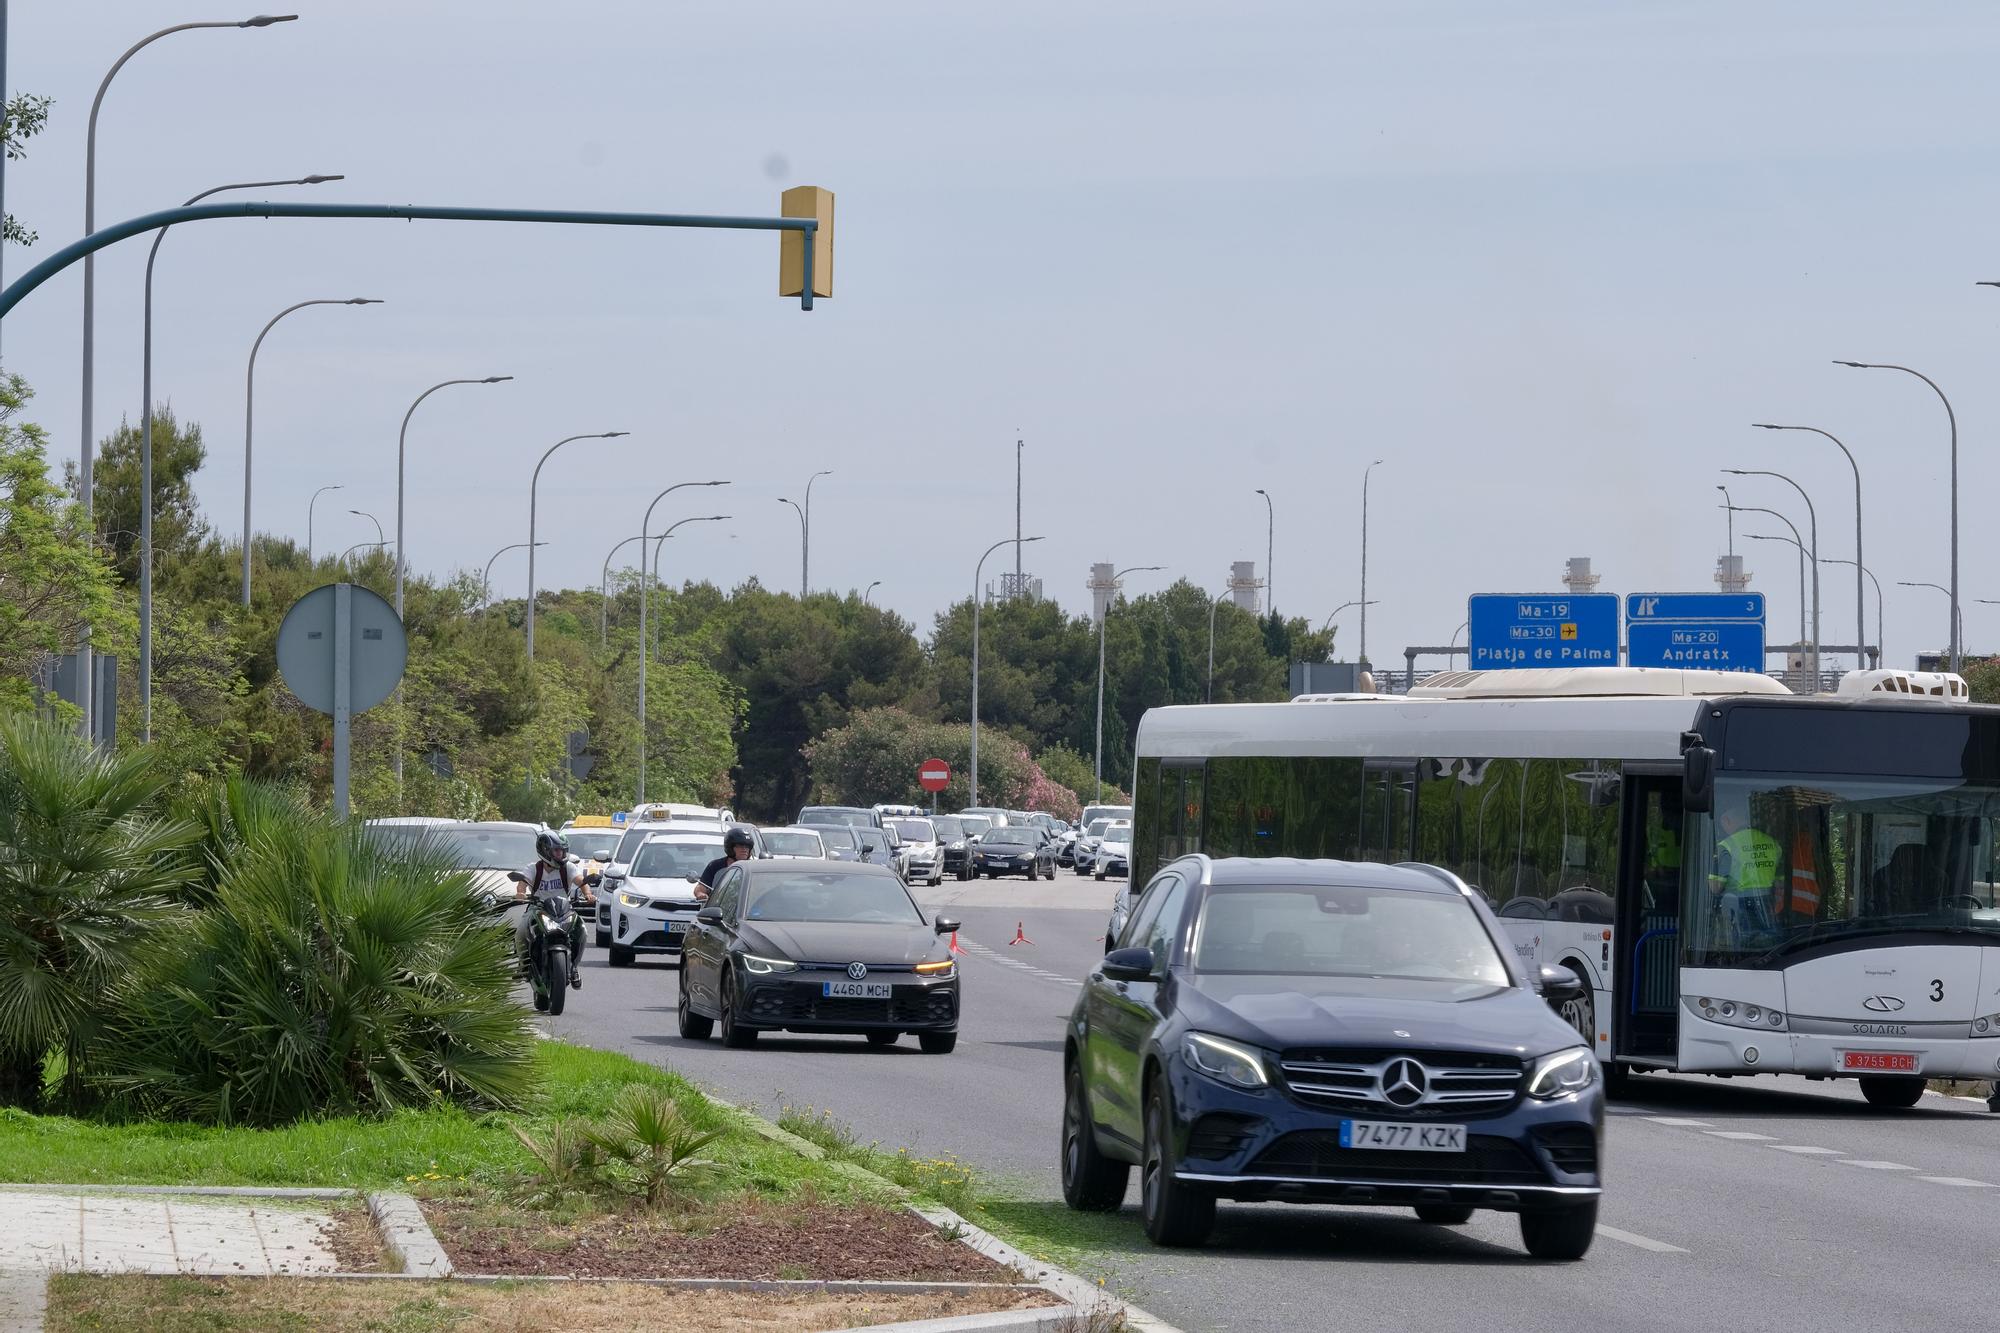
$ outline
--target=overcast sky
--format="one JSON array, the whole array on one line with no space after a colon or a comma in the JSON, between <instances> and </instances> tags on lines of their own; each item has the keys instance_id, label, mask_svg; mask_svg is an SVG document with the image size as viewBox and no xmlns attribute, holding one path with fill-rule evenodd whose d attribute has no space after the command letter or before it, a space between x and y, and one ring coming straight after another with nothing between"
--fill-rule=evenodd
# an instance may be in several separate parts
<instances>
[{"instance_id":1,"label":"overcast sky","mask_svg":"<svg viewBox=\"0 0 2000 1333\"><path fill-rule=\"evenodd\" d=\"M1565 557L1592 556L1608 591L1708 590L1725 531L1714 488L1723 465L1790 471L1816 499L1823 555L1853 556L1853 481L1831 443L1747 429L1763 419L1824 426L1856 449L1867 489L1866 560L1885 584L1891 658L1944 643L1945 598L1895 580L1948 581L1947 431L1942 408L1914 378L1832 367L1832 357L1911 363L1951 393L1962 431L1963 579L1969 647L2000 645L1992 511L2000 293L1972 283L2000 276L1998 11L1989 3L1397 3L712 5L304 0L299 23L172 35L133 58L108 93L99 126L99 225L235 180L345 172L291 198L773 214L784 185L824 184L838 195L836 295L807 315L776 296L776 240L768 235L360 221L209 221L170 235L158 261L156 388L208 438L200 500L225 534L241 528L244 361L259 327L293 301L361 294L389 304L302 310L266 339L257 376L256 526L302 536L315 487L322 549L373 538L359 507L393 526L396 430L412 398L440 378L512 373L514 384L443 390L420 408L409 437L410 561L441 575L525 538L532 463L563 435L624 428L630 438L569 444L542 474L540 583L589 585L656 490L679 480L729 478L731 487L673 495L659 514L732 513L669 543L668 575L797 587L798 521L779 502L815 470L813 585L876 592L926 633L937 608L968 593L978 552L1013 531L1013 440L1026 439L1028 566L1067 607L1086 610L1089 563L1147 564L1220 591L1233 559L1265 560L1264 486L1275 495L1277 606L1316 619L1359 594L1359 478L1372 458L1369 654L1379 663L1452 635L1470 592L1557 590ZM52 249L81 233L84 124L97 79L128 43L166 23L252 12L155 0L13 0L6 87L54 96L50 127L6 173L6 205ZM5 323L6 365L29 378L60 458L77 452L81 266L36 291ZM98 261L97 427L138 416L142 240ZM1779 637L1798 623L1796 554L1740 536ZM1825 639L1852 640L1853 571L1829 568L1822 586ZM1735 499L1805 515L1781 483L1744 479ZM496 592L518 596L527 573L518 551L495 568Z\"/></svg>"}]
</instances>

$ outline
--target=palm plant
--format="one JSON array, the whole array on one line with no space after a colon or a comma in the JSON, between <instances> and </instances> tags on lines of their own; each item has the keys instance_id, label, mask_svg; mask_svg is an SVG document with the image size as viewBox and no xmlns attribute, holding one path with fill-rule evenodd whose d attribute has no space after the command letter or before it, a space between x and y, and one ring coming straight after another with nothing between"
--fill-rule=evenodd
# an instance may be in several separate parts
<instances>
[{"instance_id":1,"label":"palm plant","mask_svg":"<svg viewBox=\"0 0 2000 1333\"><path fill-rule=\"evenodd\" d=\"M79 1092L86 1052L99 1035L105 993L129 971L152 930L182 913L174 898L187 869L187 852L195 836L193 825L158 814L158 800L169 778L150 750L108 754L87 746L70 732L29 715L0 716L0 1104L28 1105L39 1099L45 1062L60 1053L70 1100Z\"/></svg>"},{"instance_id":2,"label":"palm plant","mask_svg":"<svg viewBox=\"0 0 2000 1333\"><path fill-rule=\"evenodd\" d=\"M689 1120L679 1103L661 1089L634 1084L626 1088L603 1119L590 1129L590 1138L605 1155L622 1165L622 1181L650 1207L658 1208L685 1183L701 1163L696 1154L729 1132L727 1128L704 1130Z\"/></svg>"}]
</instances>

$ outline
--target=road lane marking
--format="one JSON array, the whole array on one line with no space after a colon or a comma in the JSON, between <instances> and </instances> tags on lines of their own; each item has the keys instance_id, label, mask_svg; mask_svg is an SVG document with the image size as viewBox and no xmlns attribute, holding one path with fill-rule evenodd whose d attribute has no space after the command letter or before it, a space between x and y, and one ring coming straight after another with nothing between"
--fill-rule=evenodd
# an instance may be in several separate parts
<instances>
[{"instance_id":1,"label":"road lane marking","mask_svg":"<svg viewBox=\"0 0 2000 1333\"><path fill-rule=\"evenodd\" d=\"M1661 1116L1646 1116L1652 1122L1672 1127L1684 1127L1707 1128L1713 1123L1704 1120Z\"/></svg>"},{"instance_id":2,"label":"road lane marking","mask_svg":"<svg viewBox=\"0 0 2000 1333\"><path fill-rule=\"evenodd\" d=\"M1846 1165L1864 1169L1892 1171L1910 1171L1916 1169L1908 1165L1881 1160L1841 1159L1838 1164Z\"/></svg>"},{"instance_id":3,"label":"road lane marking","mask_svg":"<svg viewBox=\"0 0 2000 1333\"><path fill-rule=\"evenodd\" d=\"M1797 1145L1771 1144L1771 1148L1778 1151L1802 1155L1846 1156L1843 1151L1824 1147Z\"/></svg>"},{"instance_id":4,"label":"road lane marking","mask_svg":"<svg viewBox=\"0 0 2000 1333\"><path fill-rule=\"evenodd\" d=\"M1921 1176L1917 1178L1926 1182L1955 1187L1972 1188L1994 1188L1995 1186L1989 1182L1971 1179L1945 1176Z\"/></svg>"},{"instance_id":5,"label":"road lane marking","mask_svg":"<svg viewBox=\"0 0 2000 1333\"><path fill-rule=\"evenodd\" d=\"M1775 1136L1752 1132L1737 1131L1705 1130L1706 1135L1728 1140L1749 1141L1775 1141Z\"/></svg>"},{"instance_id":6,"label":"road lane marking","mask_svg":"<svg viewBox=\"0 0 2000 1333\"><path fill-rule=\"evenodd\" d=\"M1689 1253L1684 1248L1599 1223L1596 1228L1596 1233L1609 1239L1657 1253Z\"/></svg>"}]
</instances>

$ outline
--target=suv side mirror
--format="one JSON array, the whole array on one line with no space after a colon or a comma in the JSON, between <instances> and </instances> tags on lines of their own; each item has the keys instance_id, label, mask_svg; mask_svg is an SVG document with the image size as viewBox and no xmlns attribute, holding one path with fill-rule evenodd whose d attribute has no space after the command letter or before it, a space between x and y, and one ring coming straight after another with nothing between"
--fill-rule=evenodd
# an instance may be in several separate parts
<instances>
[{"instance_id":1,"label":"suv side mirror","mask_svg":"<svg viewBox=\"0 0 2000 1333\"><path fill-rule=\"evenodd\" d=\"M1141 945L1113 950L1106 954L1101 965L1102 972L1107 979L1124 982L1149 980L1153 977L1155 961L1151 950Z\"/></svg>"},{"instance_id":2,"label":"suv side mirror","mask_svg":"<svg viewBox=\"0 0 2000 1333\"><path fill-rule=\"evenodd\" d=\"M1584 996L1586 988L1583 979L1571 969L1544 964L1539 967L1537 979L1538 988L1546 1000L1554 1006L1580 999Z\"/></svg>"}]
</instances>

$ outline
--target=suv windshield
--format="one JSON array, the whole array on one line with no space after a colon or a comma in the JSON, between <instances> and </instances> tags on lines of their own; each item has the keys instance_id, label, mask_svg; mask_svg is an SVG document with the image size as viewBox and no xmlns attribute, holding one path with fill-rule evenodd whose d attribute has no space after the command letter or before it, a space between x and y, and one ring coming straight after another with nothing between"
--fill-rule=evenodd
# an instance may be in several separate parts
<instances>
[{"instance_id":1,"label":"suv windshield","mask_svg":"<svg viewBox=\"0 0 2000 1333\"><path fill-rule=\"evenodd\" d=\"M1214 973L1413 978L1504 986L1512 984L1497 948L1470 904L1456 894L1342 885L1213 886L1206 896L1196 926L1192 959L1196 971Z\"/></svg>"},{"instance_id":2,"label":"suv windshield","mask_svg":"<svg viewBox=\"0 0 2000 1333\"><path fill-rule=\"evenodd\" d=\"M640 848L630 871L631 878L696 878L714 858L723 854L721 842L651 841Z\"/></svg>"},{"instance_id":3,"label":"suv windshield","mask_svg":"<svg viewBox=\"0 0 2000 1333\"><path fill-rule=\"evenodd\" d=\"M866 871L858 874L803 873L772 879L760 877L753 889L745 916L747 920L766 921L921 925L924 920L900 882L890 876L879 877Z\"/></svg>"},{"instance_id":4,"label":"suv windshield","mask_svg":"<svg viewBox=\"0 0 2000 1333\"><path fill-rule=\"evenodd\" d=\"M962 815L957 817L958 821L962 827L967 837L985 835L991 827L991 820L984 816L972 815Z\"/></svg>"},{"instance_id":5,"label":"suv windshield","mask_svg":"<svg viewBox=\"0 0 2000 1333\"><path fill-rule=\"evenodd\" d=\"M535 848L536 832L529 830L480 828L476 826L456 826L436 829L436 844L443 849L457 867L465 869L526 869L537 860Z\"/></svg>"},{"instance_id":6,"label":"suv windshield","mask_svg":"<svg viewBox=\"0 0 2000 1333\"><path fill-rule=\"evenodd\" d=\"M1099 837L1105 842L1129 845L1132 831L1131 825L1115 823L1107 825Z\"/></svg>"},{"instance_id":7,"label":"suv windshield","mask_svg":"<svg viewBox=\"0 0 2000 1333\"><path fill-rule=\"evenodd\" d=\"M891 826L905 842L929 843L935 840L936 836L931 821L927 819L909 818L898 818L890 821Z\"/></svg>"},{"instance_id":8,"label":"suv windshield","mask_svg":"<svg viewBox=\"0 0 2000 1333\"><path fill-rule=\"evenodd\" d=\"M825 852L818 836L809 832L781 830L766 830L762 836L767 851L772 855L783 856L821 857Z\"/></svg>"},{"instance_id":9,"label":"suv windshield","mask_svg":"<svg viewBox=\"0 0 2000 1333\"><path fill-rule=\"evenodd\" d=\"M928 821L934 829L937 841L952 842L962 841L967 835L968 831L959 817L953 816L936 816Z\"/></svg>"},{"instance_id":10,"label":"suv windshield","mask_svg":"<svg viewBox=\"0 0 2000 1333\"><path fill-rule=\"evenodd\" d=\"M859 846L856 830L850 827L833 827L819 826L814 829L828 849L838 848L855 851Z\"/></svg>"}]
</instances>

